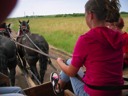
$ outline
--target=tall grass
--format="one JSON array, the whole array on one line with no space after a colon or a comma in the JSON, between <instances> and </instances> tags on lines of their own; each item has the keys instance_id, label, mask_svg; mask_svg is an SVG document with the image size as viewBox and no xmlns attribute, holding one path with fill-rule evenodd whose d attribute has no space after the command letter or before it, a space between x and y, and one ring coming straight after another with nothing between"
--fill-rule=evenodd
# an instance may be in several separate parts
<instances>
[{"instance_id":1,"label":"tall grass","mask_svg":"<svg viewBox=\"0 0 128 96\"><path fill-rule=\"evenodd\" d=\"M31 32L40 34L40 35L44 36L44 37L48 42L50 44L58 48L68 52L71 53L72 53L75 43L79 35L82 34L88 30L88 28L86 24L85 23L84 17L60 17L54 18L56 17L52 17L50 18L29 18L30 22L29 24L31 29ZM18 31L19 25L18 21L18 19L14 19L10 19L6 22L12 22L13 26L12 27L13 30ZM19 19L19 20L29 20L25 18L23 18Z\"/></svg>"},{"instance_id":2,"label":"tall grass","mask_svg":"<svg viewBox=\"0 0 128 96\"><path fill-rule=\"evenodd\" d=\"M12 29L16 31L17 33L19 26L18 20L27 20L29 19L30 23L29 23L31 30L32 33L37 33L43 36L47 40L49 44L54 46L58 48L68 52L71 53L73 52L73 49L76 41L78 37L79 36L84 33L88 31L89 29L86 24L85 22L85 18L83 17L43 17L38 18L34 17L36 18L28 18L11 19L7 20L7 22L11 22L13 25L12 24ZM128 16L124 15L121 16L124 18L125 26L123 30L123 31L127 31L128 33Z\"/></svg>"}]
</instances>

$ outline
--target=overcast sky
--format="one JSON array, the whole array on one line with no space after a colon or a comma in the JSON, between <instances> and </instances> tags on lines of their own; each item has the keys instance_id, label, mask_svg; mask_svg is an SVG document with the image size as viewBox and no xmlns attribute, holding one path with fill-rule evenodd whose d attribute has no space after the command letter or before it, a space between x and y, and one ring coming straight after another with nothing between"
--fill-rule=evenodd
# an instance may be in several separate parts
<instances>
[{"instance_id":1,"label":"overcast sky","mask_svg":"<svg viewBox=\"0 0 128 96\"><path fill-rule=\"evenodd\" d=\"M87 1L88 0L18 0L18 2L16 6L12 12L9 17L21 17L25 16L38 15L45 15L60 14L76 13L84 13L84 6ZM128 12L128 0L120 0L121 6L121 11L124 11Z\"/></svg>"}]
</instances>

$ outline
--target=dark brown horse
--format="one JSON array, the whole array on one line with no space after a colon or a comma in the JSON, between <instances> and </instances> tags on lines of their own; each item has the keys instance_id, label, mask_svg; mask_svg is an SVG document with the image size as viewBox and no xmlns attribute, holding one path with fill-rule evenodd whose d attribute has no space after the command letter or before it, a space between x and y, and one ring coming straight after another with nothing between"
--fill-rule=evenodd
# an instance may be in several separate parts
<instances>
[{"instance_id":1,"label":"dark brown horse","mask_svg":"<svg viewBox=\"0 0 128 96\"><path fill-rule=\"evenodd\" d=\"M42 83L44 79L45 72L47 68L47 64L52 62L51 61L48 57L47 57L31 50L20 46L17 46L18 50L18 52L22 60L24 67L26 67L26 60L30 67L30 69L35 75L39 80ZM49 46L47 42L44 38L44 37L37 34L34 34L30 32L29 23L28 25L29 21L19 21L20 25L19 32L19 36L17 37L17 41L22 44L35 49L37 50L37 47L36 49L35 45L38 46L39 49L47 54L49 53ZM37 65L38 64L36 64L39 59L39 63L40 75L38 74ZM30 41L31 39L32 41L32 42Z\"/></svg>"},{"instance_id":2,"label":"dark brown horse","mask_svg":"<svg viewBox=\"0 0 128 96\"><path fill-rule=\"evenodd\" d=\"M0 42L0 72L1 72L10 77L11 85L14 86L15 84L15 78L16 70L17 60L16 51L16 47L15 43L11 40L9 40L11 39L7 37L11 36L9 34L11 33L8 33L9 30L5 28L0 28L1 29ZM8 26L3 26L1 25L0 27L6 27Z\"/></svg>"},{"instance_id":3,"label":"dark brown horse","mask_svg":"<svg viewBox=\"0 0 128 96\"><path fill-rule=\"evenodd\" d=\"M8 24L8 25L4 22L5 23L1 23L0 26L0 34L10 38L10 33L12 32L10 27L11 23Z\"/></svg>"}]
</instances>

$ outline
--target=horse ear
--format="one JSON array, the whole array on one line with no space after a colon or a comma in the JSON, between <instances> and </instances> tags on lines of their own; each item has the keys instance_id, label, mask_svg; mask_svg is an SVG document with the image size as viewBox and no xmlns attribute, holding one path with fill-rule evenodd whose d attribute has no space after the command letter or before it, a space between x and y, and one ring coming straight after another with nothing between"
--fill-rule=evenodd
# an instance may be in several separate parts
<instances>
[{"instance_id":1,"label":"horse ear","mask_svg":"<svg viewBox=\"0 0 128 96\"><path fill-rule=\"evenodd\" d=\"M26 22L29 23L29 20Z\"/></svg>"},{"instance_id":2,"label":"horse ear","mask_svg":"<svg viewBox=\"0 0 128 96\"><path fill-rule=\"evenodd\" d=\"M21 23L21 21L19 20L20 25Z\"/></svg>"},{"instance_id":3,"label":"horse ear","mask_svg":"<svg viewBox=\"0 0 128 96\"><path fill-rule=\"evenodd\" d=\"M9 23L8 26L9 28L11 25L11 23Z\"/></svg>"}]
</instances>

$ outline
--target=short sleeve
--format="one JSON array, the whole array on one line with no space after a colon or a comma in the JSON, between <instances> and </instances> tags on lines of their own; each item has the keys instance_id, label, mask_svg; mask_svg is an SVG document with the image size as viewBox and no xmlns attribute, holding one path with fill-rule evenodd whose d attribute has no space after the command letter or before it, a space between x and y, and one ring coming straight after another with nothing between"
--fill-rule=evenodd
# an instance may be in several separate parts
<instances>
[{"instance_id":1,"label":"short sleeve","mask_svg":"<svg viewBox=\"0 0 128 96\"><path fill-rule=\"evenodd\" d=\"M87 36L83 35L79 37L76 43L73 54L71 63L74 67L79 68L82 66L83 66L84 63L87 55L88 49L87 48L87 44L86 37Z\"/></svg>"}]
</instances>

